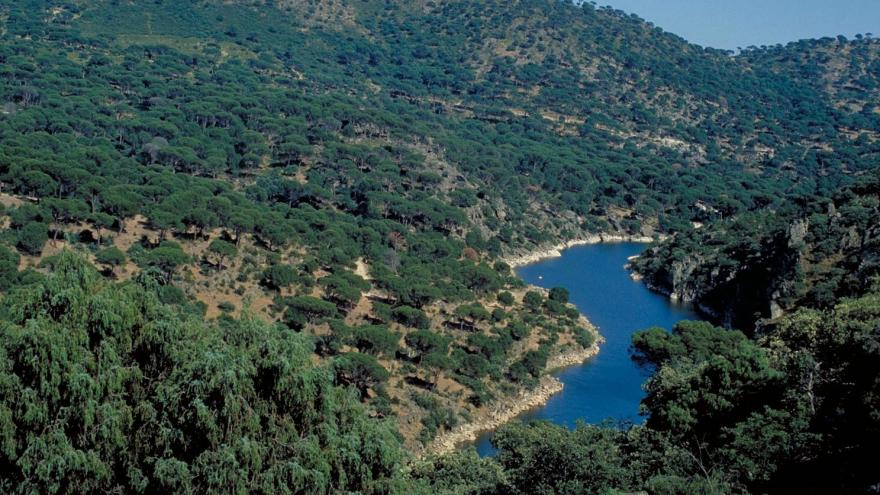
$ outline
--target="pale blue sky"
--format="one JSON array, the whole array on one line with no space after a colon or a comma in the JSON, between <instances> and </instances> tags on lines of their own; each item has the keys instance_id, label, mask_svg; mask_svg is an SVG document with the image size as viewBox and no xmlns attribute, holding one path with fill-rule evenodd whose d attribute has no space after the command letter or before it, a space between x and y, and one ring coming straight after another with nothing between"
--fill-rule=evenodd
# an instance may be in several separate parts
<instances>
[{"instance_id":1,"label":"pale blue sky","mask_svg":"<svg viewBox=\"0 0 880 495\"><path fill-rule=\"evenodd\" d=\"M816 38L841 34L851 38L856 34L873 33L875 37L880 37L880 0L597 0L597 6L607 5L635 14L668 31L700 45L726 49L749 46L772 45L807 38Z\"/></svg>"}]
</instances>

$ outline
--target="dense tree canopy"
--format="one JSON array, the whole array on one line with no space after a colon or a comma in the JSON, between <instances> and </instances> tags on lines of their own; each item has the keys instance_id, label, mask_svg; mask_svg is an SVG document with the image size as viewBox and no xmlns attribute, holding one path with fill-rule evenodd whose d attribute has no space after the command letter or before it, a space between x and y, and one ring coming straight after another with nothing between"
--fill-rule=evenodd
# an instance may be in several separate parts
<instances>
[{"instance_id":1,"label":"dense tree canopy","mask_svg":"<svg viewBox=\"0 0 880 495\"><path fill-rule=\"evenodd\" d=\"M156 282L147 277L120 285L101 282L96 272L82 260L66 253L53 264L52 273L41 283L12 292L3 302L2 351L2 464L4 468L0 483L5 493L73 493L118 492L213 493L220 492L317 493L352 490L367 493L385 493L392 487L400 462L399 442L389 426L367 418L355 398L333 385L332 372L309 363L310 343L304 337L248 317L212 325L179 314L174 308L158 303Z\"/></svg>"}]
</instances>

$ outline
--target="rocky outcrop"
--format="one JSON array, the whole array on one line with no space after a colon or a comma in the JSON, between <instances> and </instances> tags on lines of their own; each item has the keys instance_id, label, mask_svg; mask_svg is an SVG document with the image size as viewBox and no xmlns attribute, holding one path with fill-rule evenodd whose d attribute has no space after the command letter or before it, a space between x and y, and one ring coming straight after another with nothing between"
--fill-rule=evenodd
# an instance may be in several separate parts
<instances>
[{"instance_id":1,"label":"rocky outcrop","mask_svg":"<svg viewBox=\"0 0 880 495\"><path fill-rule=\"evenodd\" d=\"M591 358L598 354L599 350L599 345L604 340L599 336L598 342L589 348L581 349L575 349L560 353L549 358L546 365L546 370L551 371L567 367L581 365Z\"/></svg>"},{"instance_id":2,"label":"rocky outcrop","mask_svg":"<svg viewBox=\"0 0 880 495\"><path fill-rule=\"evenodd\" d=\"M785 313L787 297L795 290L794 282L809 230L807 221L796 221L778 228L770 228L746 242L739 238L729 237L727 232L694 232L649 250L641 257L630 262L628 266L651 289L667 295L674 301L694 305L706 314L725 326L749 329L754 325L757 317L778 317Z\"/></svg>"},{"instance_id":3,"label":"rocky outcrop","mask_svg":"<svg viewBox=\"0 0 880 495\"><path fill-rule=\"evenodd\" d=\"M842 297L859 297L880 277L880 222L880 186L877 181L867 181L861 185L829 198L816 198L799 209L745 214L739 217L715 223L698 230L683 232L632 260L629 265L634 274L652 288L682 302L693 303L717 319L719 323L750 331L761 319L777 319L794 307L826 307Z\"/></svg>"}]
</instances>

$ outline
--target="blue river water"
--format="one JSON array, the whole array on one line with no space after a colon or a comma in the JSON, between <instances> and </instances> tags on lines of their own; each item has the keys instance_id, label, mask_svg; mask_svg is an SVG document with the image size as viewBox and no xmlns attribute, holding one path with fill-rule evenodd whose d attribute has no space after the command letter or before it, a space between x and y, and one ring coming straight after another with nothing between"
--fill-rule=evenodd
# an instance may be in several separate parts
<instances>
[{"instance_id":1,"label":"blue river water","mask_svg":"<svg viewBox=\"0 0 880 495\"><path fill-rule=\"evenodd\" d=\"M571 427L579 420L594 424L607 419L637 423L644 421L639 414L639 403L644 394L641 387L648 375L647 371L633 362L629 351L632 333L655 325L669 329L678 321L701 318L691 308L671 303L665 296L652 292L643 284L632 280L624 266L628 258L641 252L646 245L635 243L605 243L571 248L563 252L562 256L522 267L516 273L528 283L546 288L561 287L568 289L571 301L599 330L605 340L598 355L583 365L563 369L555 374L564 384L564 390L551 398L545 406L524 413L519 420L540 419ZM477 451L482 455L492 455L495 451L491 444L491 434L486 434L476 442Z\"/></svg>"}]
</instances>

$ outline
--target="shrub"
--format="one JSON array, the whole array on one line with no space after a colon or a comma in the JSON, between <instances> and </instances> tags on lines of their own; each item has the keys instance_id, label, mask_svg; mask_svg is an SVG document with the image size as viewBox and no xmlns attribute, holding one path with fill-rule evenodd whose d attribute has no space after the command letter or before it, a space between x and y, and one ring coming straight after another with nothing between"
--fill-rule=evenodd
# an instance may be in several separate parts
<instances>
[{"instance_id":1,"label":"shrub","mask_svg":"<svg viewBox=\"0 0 880 495\"><path fill-rule=\"evenodd\" d=\"M534 311L538 310L541 306L543 304L544 298L540 292L534 291L528 291L523 298L523 302L526 307L531 310Z\"/></svg>"},{"instance_id":2,"label":"shrub","mask_svg":"<svg viewBox=\"0 0 880 495\"><path fill-rule=\"evenodd\" d=\"M497 298L498 302L507 307L513 305L515 301L513 295L507 291L498 293Z\"/></svg>"},{"instance_id":3,"label":"shrub","mask_svg":"<svg viewBox=\"0 0 880 495\"><path fill-rule=\"evenodd\" d=\"M549 292L549 299L560 303L565 304L569 302L569 291L562 287L553 287Z\"/></svg>"}]
</instances>

